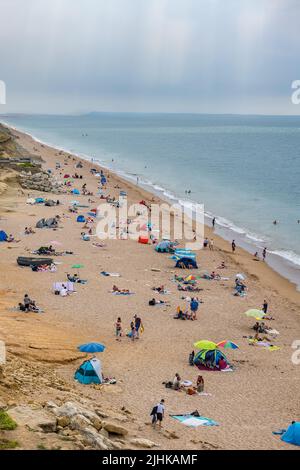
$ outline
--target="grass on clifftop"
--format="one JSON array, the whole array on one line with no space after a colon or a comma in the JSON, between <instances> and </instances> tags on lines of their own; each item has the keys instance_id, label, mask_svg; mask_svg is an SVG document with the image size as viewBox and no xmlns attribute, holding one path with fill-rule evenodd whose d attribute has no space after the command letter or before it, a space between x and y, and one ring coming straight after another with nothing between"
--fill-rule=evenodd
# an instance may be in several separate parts
<instances>
[{"instance_id":1,"label":"grass on clifftop","mask_svg":"<svg viewBox=\"0 0 300 470\"><path fill-rule=\"evenodd\" d=\"M0 411L0 430L3 431L8 431L13 430L17 427L17 423L4 411Z\"/></svg>"},{"instance_id":2,"label":"grass on clifftop","mask_svg":"<svg viewBox=\"0 0 300 470\"><path fill-rule=\"evenodd\" d=\"M0 450L3 450L14 449L19 446L19 444L18 442L14 440L0 439Z\"/></svg>"}]
</instances>

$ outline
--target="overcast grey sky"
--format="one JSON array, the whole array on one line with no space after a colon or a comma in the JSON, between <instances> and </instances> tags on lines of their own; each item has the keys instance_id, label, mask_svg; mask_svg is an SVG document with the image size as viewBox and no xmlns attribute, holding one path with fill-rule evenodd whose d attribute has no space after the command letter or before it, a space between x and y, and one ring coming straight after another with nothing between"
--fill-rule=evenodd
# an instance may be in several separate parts
<instances>
[{"instance_id":1,"label":"overcast grey sky","mask_svg":"<svg viewBox=\"0 0 300 470\"><path fill-rule=\"evenodd\" d=\"M13 112L75 113L94 110L119 111L146 111L231 113L300 114L300 105L291 105L291 82L300 78L300 0L0 0L0 79L7 83L7 105L0 105L0 113Z\"/></svg>"}]
</instances>

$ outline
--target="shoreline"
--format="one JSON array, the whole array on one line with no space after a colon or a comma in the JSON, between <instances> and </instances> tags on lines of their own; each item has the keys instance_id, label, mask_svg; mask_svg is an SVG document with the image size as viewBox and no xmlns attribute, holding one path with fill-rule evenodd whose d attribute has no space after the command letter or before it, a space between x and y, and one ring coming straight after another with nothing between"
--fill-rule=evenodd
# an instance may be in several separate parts
<instances>
[{"instance_id":1,"label":"shoreline","mask_svg":"<svg viewBox=\"0 0 300 470\"><path fill-rule=\"evenodd\" d=\"M216 223L213 232L214 236L218 236L227 242L231 243L231 239L235 239L236 245L251 255L257 250L262 251L262 248L268 244L261 240L255 240L250 232L246 232L229 220L223 218L222 216L216 215ZM101 169L108 171L131 184L135 187L137 186L134 181L136 177L134 173L130 173L122 170L118 170L86 154L73 152L72 150L60 147L53 143L49 143L40 139L32 133L17 128L4 121L0 122L12 131L25 135L32 139L36 142L58 151L61 151L74 156L86 162L89 162ZM266 264L283 278L295 286L296 290L300 293L300 266L295 262L291 260L288 254L292 253L296 256L298 255L292 251L286 250L286 255L280 254L280 250L271 249L267 249L267 257ZM162 201L170 203L189 204L194 201L181 198L154 183L140 178L139 187L147 192L157 197ZM204 213L204 223L207 229L211 229L211 222L214 215L208 211Z\"/></svg>"},{"instance_id":2,"label":"shoreline","mask_svg":"<svg viewBox=\"0 0 300 470\"><path fill-rule=\"evenodd\" d=\"M82 224L66 211L74 195L63 193L59 196L31 191L32 196L59 197L61 204L53 208L26 204L27 191L21 196L15 191L0 197L1 216L3 204L9 208L1 222L1 228L22 238L20 243L1 246L1 301L0 332L7 344L9 354L44 363L52 359L51 368L70 385L78 397L118 410L125 407L131 411L136 424L128 424L130 431L158 443L161 449L287 449L286 445L271 433L297 417L299 410L298 389L300 385L297 366L291 362L292 345L300 330L300 296L293 285L263 263L252 261L252 256L240 248L232 255L230 244L205 227L206 236L215 240L215 251L201 250L197 256L200 268L212 272L224 259L227 267L220 273L229 280L213 281L199 280L198 285L202 290L199 295L203 301L196 321L184 321L172 319L178 305L184 307L185 301L172 280L173 274L191 274L174 269L174 262L166 255L156 253L152 246L139 244L131 240L107 240L105 248L96 248L81 239ZM217 341L228 339L239 345L239 349L225 352L235 369L233 373L202 371L208 396L190 396L184 393L165 389L163 381L171 379L176 371L185 379L195 383L199 371L187 363L194 342L201 339ZM38 143L27 135L14 131L19 136L18 143L43 159L42 167L52 169L56 177L55 162L61 160L63 172L79 172L83 177L77 184L87 183L87 188L96 194L97 180L89 171L97 164L64 152L58 157L58 151L46 145ZM116 377L118 383L105 390L98 390L74 382L74 371L82 361L78 357L77 345L98 340L108 347L101 358L106 376ZM276 320L268 322L281 333L274 343L280 350L271 351L249 345L245 336L253 333L251 326L254 322L243 314L248 308L260 308L265 297L269 303L270 313ZM48 244L54 238L74 254L59 258L58 273L33 273L30 269L17 267L16 258ZM151 201L153 194L123 179L111 171L104 171L108 176L108 190L112 197L119 194L119 186L128 193L128 203L142 200ZM63 298L52 293L53 282L64 280L73 263L84 263L79 275L88 281L87 285L78 286L76 294ZM119 342L115 340L114 326L117 316L121 315L124 329L129 325L135 312L141 315L145 330L139 341L131 342L126 336ZM221 425L214 427L191 429L177 423L168 415L189 412L196 409ZM166 398L167 414L162 432L155 431L148 425L151 406L161 398ZM61 228L54 232L50 230L36 230L36 234L24 236L24 226L35 224L40 218L53 216L57 213L62 217ZM21 300L26 291L46 312L41 315L10 312L10 308ZM121 273L116 285L136 292L131 297L113 296L110 292L115 278L100 276L102 270ZM240 298L232 295L235 276L239 272L246 273L247 297ZM154 296L168 301L170 306L154 307L148 305L148 300ZM153 293L152 287L164 284L170 295L162 296ZM28 399L45 400L43 390L33 389ZM257 402L263 402L264 413L257 413ZM83 170L73 170L79 160L83 162ZM89 196L79 195L82 204L88 203ZM181 438L170 438L170 433ZM97 206L100 197L94 197ZM55 391L56 396L64 393Z\"/></svg>"},{"instance_id":3,"label":"shoreline","mask_svg":"<svg viewBox=\"0 0 300 470\"><path fill-rule=\"evenodd\" d=\"M19 136L21 146L22 136L25 136L34 142L48 148L74 157L86 163L89 163L91 167L95 166L108 172L122 183L126 182L131 187L138 191L140 190L141 197L146 194L148 198L153 196L164 202L170 202L175 201L181 203L179 199L174 194L174 198L168 198L163 191L151 189L152 184L141 181L139 185L135 184L132 177L123 172L115 171L108 166L104 165L99 161L90 156L81 154L77 154L71 151L43 141L28 132L23 131L1 120L1 124L8 128L12 132ZM292 268L290 275L285 275L281 272L280 268L284 267L282 259L278 263L278 255L267 252L271 263L261 261L257 262L253 261L253 255L241 238L238 233L234 234L236 242L239 249L249 261L251 259L255 265L255 271L258 263L267 268L262 270L264 274L270 272L272 278L275 282L281 280L284 288L283 293L287 290L293 299L300 302L300 279L299 284L293 279L297 274L297 268ZM232 230L228 231L217 223L214 230L209 226L207 213L204 213L204 220L205 227L204 232L206 237L217 239L218 243L227 254L231 253L231 246L229 234L231 234ZM288 268L283 269L285 273L289 273ZM150 190L146 188L150 185ZM247 262L247 269L249 267Z\"/></svg>"}]
</instances>

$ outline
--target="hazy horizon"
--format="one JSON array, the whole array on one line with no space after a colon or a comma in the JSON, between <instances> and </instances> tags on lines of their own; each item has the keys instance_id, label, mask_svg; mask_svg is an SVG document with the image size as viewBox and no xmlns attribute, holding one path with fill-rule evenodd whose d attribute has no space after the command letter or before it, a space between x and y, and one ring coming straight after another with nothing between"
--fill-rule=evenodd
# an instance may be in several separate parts
<instances>
[{"instance_id":1,"label":"hazy horizon","mask_svg":"<svg viewBox=\"0 0 300 470\"><path fill-rule=\"evenodd\" d=\"M291 103L292 82L300 78L298 59L300 51L298 36L300 13L300 1L294 0L198 0L79 0L75 2L70 0L0 0L1 23L0 38L1 63L0 78L6 85L6 105L0 104L0 114L85 114L95 110L99 112L131 112L164 113L265 115L299 115L300 107Z\"/></svg>"}]
</instances>

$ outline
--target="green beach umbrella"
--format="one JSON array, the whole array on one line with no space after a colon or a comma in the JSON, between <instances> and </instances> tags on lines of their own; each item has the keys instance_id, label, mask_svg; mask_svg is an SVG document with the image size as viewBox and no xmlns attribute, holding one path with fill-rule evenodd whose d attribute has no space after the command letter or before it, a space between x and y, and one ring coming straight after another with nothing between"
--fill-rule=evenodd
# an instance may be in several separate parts
<instances>
[{"instance_id":1,"label":"green beach umbrella","mask_svg":"<svg viewBox=\"0 0 300 470\"><path fill-rule=\"evenodd\" d=\"M245 312L245 314L246 316L255 318L256 319L262 319L265 314L262 310L255 309L251 309Z\"/></svg>"},{"instance_id":2,"label":"green beach umbrella","mask_svg":"<svg viewBox=\"0 0 300 470\"><path fill-rule=\"evenodd\" d=\"M195 343L194 342L194 347L200 350L214 350L218 348L217 344L211 341L205 340L201 340Z\"/></svg>"}]
</instances>

